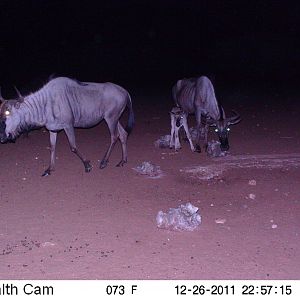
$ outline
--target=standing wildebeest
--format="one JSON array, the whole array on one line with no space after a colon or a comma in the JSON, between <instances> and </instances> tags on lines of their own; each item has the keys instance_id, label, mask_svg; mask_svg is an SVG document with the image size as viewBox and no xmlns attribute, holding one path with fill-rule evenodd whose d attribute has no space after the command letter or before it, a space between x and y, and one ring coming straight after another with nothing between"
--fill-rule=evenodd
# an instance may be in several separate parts
<instances>
[{"instance_id":1,"label":"standing wildebeest","mask_svg":"<svg viewBox=\"0 0 300 300\"><path fill-rule=\"evenodd\" d=\"M193 145L187 122L187 118L188 114L178 107L173 107L171 111L170 110L171 124L171 130L170 141L169 145L170 149L174 147L176 152L177 150L181 148L181 146L179 138L179 131L181 127L183 127L190 145L192 151L194 152L195 150L194 145Z\"/></svg>"},{"instance_id":2,"label":"standing wildebeest","mask_svg":"<svg viewBox=\"0 0 300 300\"><path fill-rule=\"evenodd\" d=\"M38 91L25 97L18 92L18 98L14 100L4 100L0 94L1 107L0 108L0 139L1 143L12 142L23 132L33 128L46 127L50 133L50 145L51 155L50 164L43 174L43 176L50 175L55 167L55 151L57 131L64 130L68 138L71 150L74 153L80 158L84 165L86 173L90 171L92 167L90 163L77 149L75 141L75 136L74 127L87 128L94 126L104 118L108 125L111 137L111 143L100 164L100 168L106 167L110 155L113 147L119 137L122 147L122 159L117 166L121 166L127 162L127 138L134 124L134 116L131 99L129 93L121 87L112 83L101 83L81 82L71 79L63 77L59 77L51 80ZM129 108L129 115L128 124L125 131L119 120L126 106Z\"/></svg>"},{"instance_id":3,"label":"standing wildebeest","mask_svg":"<svg viewBox=\"0 0 300 300\"><path fill-rule=\"evenodd\" d=\"M227 118L225 116L224 109L218 104L212 83L205 75L198 78L194 78L178 80L172 89L172 93L175 104L188 114L195 114L196 120L197 135L195 148L197 152L201 152L200 143L201 137L204 136L205 150L207 147L208 126L216 126L215 131L218 135L221 144L220 146L222 151L227 151L229 148L228 138L229 126L237 123L240 121L240 117L236 112L234 116Z\"/></svg>"}]
</instances>

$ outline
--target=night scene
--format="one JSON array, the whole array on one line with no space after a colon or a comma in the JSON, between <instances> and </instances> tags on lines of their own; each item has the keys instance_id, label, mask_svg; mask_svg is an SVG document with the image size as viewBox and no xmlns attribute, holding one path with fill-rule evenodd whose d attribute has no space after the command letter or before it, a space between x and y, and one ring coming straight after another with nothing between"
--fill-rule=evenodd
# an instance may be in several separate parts
<instances>
[{"instance_id":1,"label":"night scene","mask_svg":"<svg viewBox=\"0 0 300 300\"><path fill-rule=\"evenodd\" d=\"M300 4L293 1L123 0L99 1L55 0L1 0L0 5L0 163L0 279L31 279L200 280L205 279L236 280L289 280L300 279L300 118L300 48Z\"/></svg>"}]
</instances>

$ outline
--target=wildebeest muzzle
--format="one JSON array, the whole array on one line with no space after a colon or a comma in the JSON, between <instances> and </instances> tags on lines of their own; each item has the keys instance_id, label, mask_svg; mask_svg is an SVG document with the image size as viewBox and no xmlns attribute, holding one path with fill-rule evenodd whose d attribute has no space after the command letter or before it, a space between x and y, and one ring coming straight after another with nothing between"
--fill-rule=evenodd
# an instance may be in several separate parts
<instances>
[{"instance_id":1,"label":"wildebeest muzzle","mask_svg":"<svg viewBox=\"0 0 300 300\"><path fill-rule=\"evenodd\" d=\"M5 131L6 127L5 121L1 120L0 123L0 143L5 144L3 143L7 143L9 142L14 143L16 139L11 136L13 135L9 134L8 137Z\"/></svg>"},{"instance_id":2,"label":"wildebeest muzzle","mask_svg":"<svg viewBox=\"0 0 300 300\"><path fill-rule=\"evenodd\" d=\"M225 137L219 136L220 145L221 151L227 151L229 150L229 146L228 137Z\"/></svg>"},{"instance_id":3,"label":"wildebeest muzzle","mask_svg":"<svg viewBox=\"0 0 300 300\"><path fill-rule=\"evenodd\" d=\"M10 134L7 138L7 136L1 136L0 139L0 143L4 144L7 143L15 143L15 140L17 139L13 138L12 137Z\"/></svg>"}]
</instances>

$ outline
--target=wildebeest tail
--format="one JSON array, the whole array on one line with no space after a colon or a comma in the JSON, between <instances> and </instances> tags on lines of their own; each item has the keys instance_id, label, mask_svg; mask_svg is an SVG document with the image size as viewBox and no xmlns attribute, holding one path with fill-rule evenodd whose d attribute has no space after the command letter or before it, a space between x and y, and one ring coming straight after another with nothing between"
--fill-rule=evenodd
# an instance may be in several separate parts
<instances>
[{"instance_id":1,"label":"wildebeest tail","mask_svg":"<svg viewBox=\"0 0 300 300\"><path fill-rule=\"evenodd\" d=\"M127 103L127 105L129 112L128 122L126 127L125 129L128 134L128 136L131 132L133 128L135 120L134 119L134 114L132 105L132 101L130 96L128 92Z\"/></svg>"}]
</instances>

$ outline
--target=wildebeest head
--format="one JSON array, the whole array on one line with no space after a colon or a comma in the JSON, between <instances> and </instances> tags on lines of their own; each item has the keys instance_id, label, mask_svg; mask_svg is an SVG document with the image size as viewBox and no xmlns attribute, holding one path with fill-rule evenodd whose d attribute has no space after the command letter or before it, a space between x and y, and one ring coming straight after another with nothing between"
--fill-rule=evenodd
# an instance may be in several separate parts
<instances>
[{"instance_id":1,"label":"wildebeest head","mask_svg":"<svg viewBox=\"0 0 300 300\"><path fill-rule=\"evenodd\" d=\"M221 108L220 111L221 115L219 120L208 120L208 124L216 128L214 130L218 136L220 143L220 147L222 151L228 151L229 149L229 145L228 138L230 129L230 125L234 125L240 122L241 121L241 117L240 116L237 112L233 111L232 111L234 115L230 117L226 118L224 112L223 108Z\"/></svg>"},{"instance_id":2,"label":"wildebeest head","mask_svg":"<svg viewBox=\"0 0 300 300\"><path fill-rule=\"evenodd\" d=\"M182 124L183 118L186 117L187 117L187 115L181 108L177 107L173 107L171 111L170 110L170 114L174 116L176 121L176 127L180 127Z\"/></svg>"},{"instance_id":3,"label":"wildebeest head","mask_svg":"<svg viewBox=\"0 0 300 300\"><path fill-rule=\"evenodd\" d=\"M17 99L5 100L2 96L0 90L0 142L3 143L10 142L14 142L16 138L19 134L20 124L20 115L18 112L20 105L24 100L24 99L17 89L16 90L18 94L18 98Z\"/></svg>"}]
</instances>

